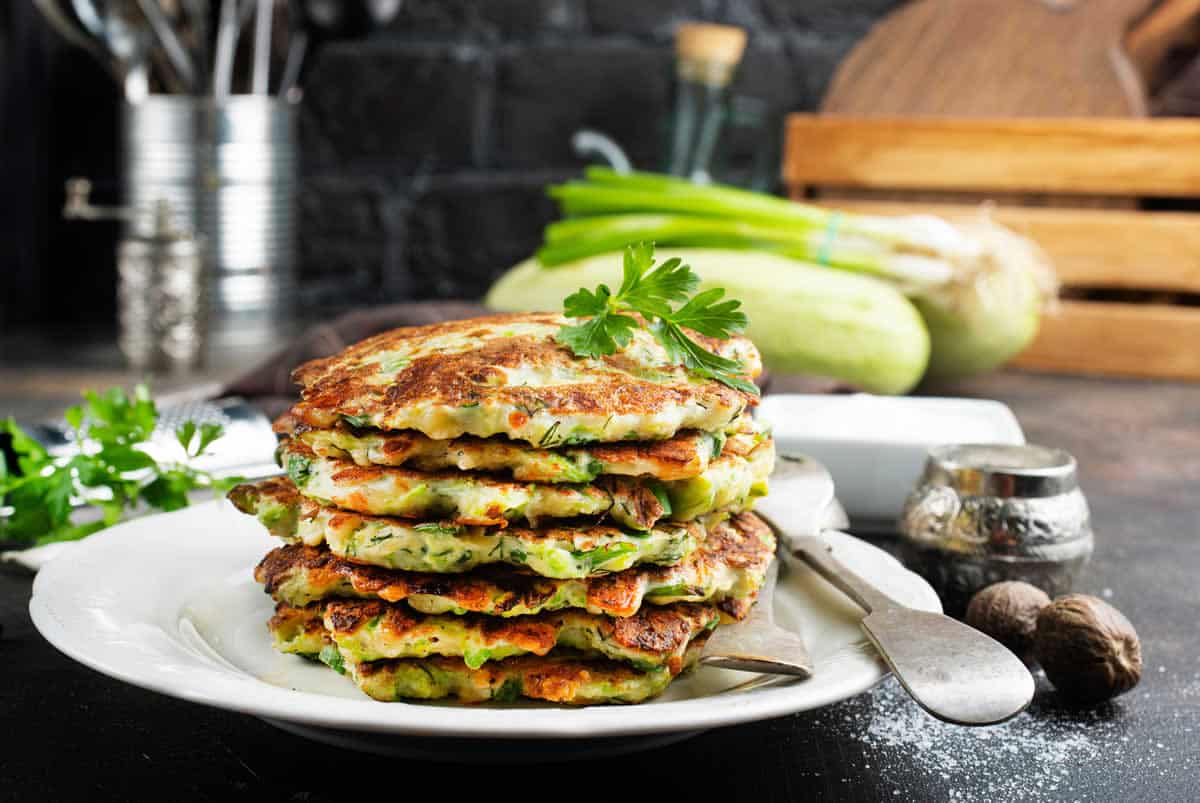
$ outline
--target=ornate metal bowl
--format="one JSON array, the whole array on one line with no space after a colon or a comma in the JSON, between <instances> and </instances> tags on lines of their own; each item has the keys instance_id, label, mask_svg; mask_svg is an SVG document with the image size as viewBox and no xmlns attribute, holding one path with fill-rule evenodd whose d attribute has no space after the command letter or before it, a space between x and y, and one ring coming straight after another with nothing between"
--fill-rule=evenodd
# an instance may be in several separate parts
<instances>
[{"instance_id":1,"label":"ornate metal bowl","mask_svg":"<svg viewBox=\"0 0 1200 803\"><path fill-rule=\"evenodd\" d=\"M1053 596L1069 591L1078 572L1091 555L1094 542L1087 502L1077 483L1075 458L1061 450L1033 445L995 445L971 444L931 448L919 485L907 498L901 520L903 560L937 589L949 613L961 613L976 590L1001 580L1022 580L1040 587Z\"/></svg>"}]
</instances>

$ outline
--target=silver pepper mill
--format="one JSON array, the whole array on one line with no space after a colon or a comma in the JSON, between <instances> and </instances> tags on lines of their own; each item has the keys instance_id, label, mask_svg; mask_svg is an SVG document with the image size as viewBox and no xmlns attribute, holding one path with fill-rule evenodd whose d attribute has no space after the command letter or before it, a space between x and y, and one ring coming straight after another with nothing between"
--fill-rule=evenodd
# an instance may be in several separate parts
<instances>
[{"instance_id":1,"label":"silver pepper mill","mask_svg":"<svg viewBox=\"0 0 1200 803\"><path fill-rule=\"evenodd\" d=\"M171 372L192 370L200 366L204 354L206 310L202 243L190 232L178 225L172 205L167 200L158 200L147 210L93 205L89 199L92 184L87 179L73 178L66 183L64 218L82 220L120 220L126 222L125 233L117 248L118 288L118 344L129 363L134 369Z\"/></svg>"}]
</instances>

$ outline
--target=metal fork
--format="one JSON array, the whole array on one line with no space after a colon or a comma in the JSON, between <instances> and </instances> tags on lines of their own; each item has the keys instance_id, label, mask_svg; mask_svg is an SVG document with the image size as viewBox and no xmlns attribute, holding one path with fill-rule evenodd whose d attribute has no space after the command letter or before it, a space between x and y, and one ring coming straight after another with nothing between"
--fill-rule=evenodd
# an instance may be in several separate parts
<instances>
[{"instance_id":1,"label":"metal fork","mask_svg":"<svg viewBox=\"0 0 1200 803\"><path fill-rule=\"evenodd\" d=\"M699 660L701 665L746 671L797 676L805 678L812 676L813 665L804 642L797 634L775 625L773 619L773 599L780 561L776 559L772 562L758 595L757 601L746 618L736 623L720 627L710 636L703 649Z\"/></svg>"},{"instance_id":2,"label":"metal fork","mask_svg":"<svg viewBox=\"0 0 1200 803\"><path fill-rule=\"evenodd\" d=\"M800 634L775 626L773 618L773 599L781 558L777 555L768 572L755 604L746 618L736 623L720 627L710 636L701 653L700 664L747 671L806 677L812 676L813 664ZM841 509L834 504L834 482L823 466L810 458L779 455L772 478L772 490L777 494L770 505L764 500L762 507L793 524L797 532L814 533L833 524ZM764 520L774 530L782 554L783 535L765 515Z\"/></svg>"}]
</instances>

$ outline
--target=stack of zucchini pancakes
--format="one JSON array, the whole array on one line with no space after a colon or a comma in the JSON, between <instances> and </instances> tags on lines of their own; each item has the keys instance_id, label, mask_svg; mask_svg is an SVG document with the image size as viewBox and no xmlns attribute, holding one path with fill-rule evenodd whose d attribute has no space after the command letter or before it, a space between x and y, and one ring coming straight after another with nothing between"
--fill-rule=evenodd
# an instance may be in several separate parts
<instances>
[{"instance_id":1,"label":"stack of zucchini pancakes","mask_svg":"<svg viewBox=\"0 0 1200 803\"><path fill-rule=\"evenodd\" d=\"M749 415L755 396L687 373L644 328L614 356L580 358L554 340L565 319L552 313L489 317L388 331L293 372L303 398L275 424L283 438L277 455L288 476L237 486L229 498L284 542L261 561L254 574L278 604L269 625L276 649L322 661L377 700L456 698L466 701L510 701L522 696L566 704L638 702L660 693L695 660L711 629L747 615L775 552L773 535L749 509L765 493L775 454L769 432ZM750 379L761 371L760 354L746 338L715 339L692 334L706 348L742 363Z\"/></svg>"}]
</instances>

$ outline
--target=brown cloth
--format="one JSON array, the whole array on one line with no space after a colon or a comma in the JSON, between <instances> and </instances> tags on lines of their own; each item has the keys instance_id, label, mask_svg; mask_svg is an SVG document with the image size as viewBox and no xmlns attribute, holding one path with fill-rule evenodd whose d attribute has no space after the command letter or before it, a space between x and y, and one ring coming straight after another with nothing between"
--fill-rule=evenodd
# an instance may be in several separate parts
<instances>
[{"instance_id":1,"label":"brown cloth","mask_svg":"<svg viewBox=\"0 0 1200 803\"><path fill-rule=\"evenodd\" d=\"M477 303L461 301L428 301L400 303L376 307L345 314L331 321L313 326L289 345L224 387L221 396L241 396L251 401L273 419L298 400L298 388L292 383L290 375L294 368L310 360L332 355L357 342L378 333L399 327L424 325L486 314L487 310Z\"/></svg>"}]
</instances>

